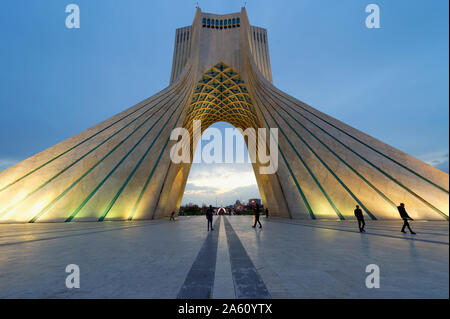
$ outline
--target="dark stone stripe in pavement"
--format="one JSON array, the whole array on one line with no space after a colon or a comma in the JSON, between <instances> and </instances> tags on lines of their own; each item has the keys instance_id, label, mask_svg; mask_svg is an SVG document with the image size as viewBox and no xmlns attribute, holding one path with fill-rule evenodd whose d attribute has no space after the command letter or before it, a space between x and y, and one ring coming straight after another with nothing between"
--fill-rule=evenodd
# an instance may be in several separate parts
<instances>
[{"instance_id":1,"label":"dark stone stripe in pavement","mask_svg":"<svg viewBox=\"0 0 450 319\"><path fill-rule=\"evenodd\" d=\"M218 218L214 224L214 230L209 233L192 266L177 296L178 299L208 299L212 298L215 274L218 240L220 221L221 218ZM206 220L205 218L205 229L206 227Z\"/></svg>"},{"instance_id":2,"label":"dark stone stripe in pavement","mask_svg":"<svg viewBox=\"0 0 450 319\"><path fill-rule=\"evenodd\" d=\"M230 258L231 263L231 267L235 290L235 294L238 299L270 299L271 296L263 281L247 253L238 236L235 231L226 216L224 219Z\"/></svg>"}]
</instances>

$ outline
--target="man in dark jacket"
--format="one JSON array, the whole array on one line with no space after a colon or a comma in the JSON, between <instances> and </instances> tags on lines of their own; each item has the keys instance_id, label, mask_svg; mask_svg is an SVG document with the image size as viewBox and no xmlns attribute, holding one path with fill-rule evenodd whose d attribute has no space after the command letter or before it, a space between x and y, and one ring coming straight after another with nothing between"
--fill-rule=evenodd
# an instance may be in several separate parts
<instances>
[{"instance_id":1,"label":"man in dark jacket","mask_svg":"<svg viewBox=\"0 0 450 319\"><path fill-rule=\"evenodd\" d=\"M214 230L212 226L213 219L213 215L214 211L211 204L207 210L206 214L207 222L207 230L208 232L211 228L211 231Z\"/></svg>"},{"instance_id":2,"label":"man in dark jacket","mask_svg":"<svg viewBox=\"0 0 450 319\"><path fill-rule=\"evenodd\" d=\"M359 206L360 205L356 205L356 210L355 208L354 212L356 219L357 217L358 225L360 232L365 232L364 227L365 227L365 223L364 218L362 211Z\"/></svg>"},{"instance_id":3,"label":"man in dark jacket","mask_svg":"<svg viewBox=\"0 0 450 319\"><path fill-rule=\"evenodd\" d=\"M260 214L260 209L258 204L256 204L254 216L255 220L254 225L251 227L255 228L257 223L259 223L259 227L262 228L262 226L259 220Z\"/></svg>"},{"instance_id":4,"label":"man in dark jacket","mask_svg":"<svg viewBox=\"0 0 450 319\"><path fill-rule=\"evenodd\" d=\"M413 232L409 225L408 220L414 220L407 214L404 203L401 203L400 206L397 207L400 215L404 222L401 232L406 233L405 231L405 227L407 227L412 235L417 233Z\"/></svg>"}]
</instances>

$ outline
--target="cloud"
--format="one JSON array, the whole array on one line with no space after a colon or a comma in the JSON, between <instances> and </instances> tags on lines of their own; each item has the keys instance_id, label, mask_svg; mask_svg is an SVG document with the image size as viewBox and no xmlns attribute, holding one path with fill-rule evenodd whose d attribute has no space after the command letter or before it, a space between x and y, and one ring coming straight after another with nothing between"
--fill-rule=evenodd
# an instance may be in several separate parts
<instances>
[{"instance_id":1,"label":"cloud","mask_svg":"<svg viewBox=\"0 0 450 319\"><path fill-rule=\"evenodd\" d=\"M217 204L228 205L234 203L237 199L246 201L250 198L260 197L256 182L256 179L251 164L193 164L191 170L187 183L182 203L185 204L191 202L199 205L203 203L210 204L215 204L217 199Z\"/></svg>"},{"instance_id":2,"label":"cloud","mask_svg":"<svg viewBox=\"0 0 450 319\"><path fill-rule=\"evenodd\" d=\"M0 158L0 171L2 171L14 165L20 161L20 160L9 158Z\"/></svg>"},{"instance_id":3,"label":"cloud","mask_svg":"<svg viewBox=\"0 0 450 319\"><path fill-rule=\"evenodd\" d=\"M444 151L439 151L426 154L419 156L418 157L425 162L447 173L449 173L449 154L448 150Z\"/></svg>"},{"instance_id":4,"label":"cloud","mask_svg":"<svg viewBox=\"0 0 450 319\"><path fill-rule=\"evenodd\" d=\"M436 165L434 166L437 168L447 173L449 173L449 161L447 158L447 160L443 162Z\"/></svg>"},{"instance_id":5,"label":"cloud","mask_svg":"<svg viewBox=\"0 0 450 319\"><path fill-rule=\"evenodd\" d=\"M443 158L438 161L437 161L433 164L432 165L441 170L447 173L449 173L449 154L446 154L446 157Z\"/></svg>"}]
</instances>

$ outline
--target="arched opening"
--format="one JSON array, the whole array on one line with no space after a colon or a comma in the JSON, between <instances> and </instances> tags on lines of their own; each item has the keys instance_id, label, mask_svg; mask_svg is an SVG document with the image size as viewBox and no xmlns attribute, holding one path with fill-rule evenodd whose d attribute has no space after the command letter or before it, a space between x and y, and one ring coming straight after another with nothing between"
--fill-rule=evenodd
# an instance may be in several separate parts
<instances>
[{"instance_id":1,"label":"arched opening","mask_svg":"<svg viewBox=\"0 0 450 319\"><path fill-rule=\"evenodd\" d=\"M257 182L244 137L233 125L225 122L218 122L213 124L205 130L196 146L194 157L186 183L183 196L181 201L180 212L189 215L201 214L207 206L212 205L218 214L239 214L251 214L251 208L256 202L251 200L261 200ZM220 142L215 139L222 138ZM214 162L209 161L214 158Z\"/></svg>"},{"instance_id":2,"label":"arched opening","mask_svg":"<svg viewBox=\"0 0 450 319\"><path fill-rule=\"evenodd\" d=\"M261 196L255 174L255 159L251 160L247 149L249 136L244 136L235 129L238 128L242 130L251 129L257 130L261 125L258 120L252 100L247 88L240 74L224 63L220 62L205 72L195 89L187 116L184 122L184 127L188 129L192 138L191 144L195 150L188 180L185 184L184 200L183 205L185 210L191 210L190 206L201 208L206 205L211 205L217 208L227 206L229 210L241 213L249 213L248 203L251 198L261 200ZM205 150L202 146L209 146L199 143L205 135L212 140L209 144L216 143L221 144L214 151L221 154L206 154L207 158L213 156L214 163L204 159ZM194 127L195 120L201 124L200 132L201 136L197 136ZM256 152L256 145L250 144L251 151ZM226 134L231 131L235 133Z\"/></svg>"},{"instance_id":3,"label":"arched opening","mask_svg":"<svg viewBox=\"0 0 450 319\"><path fill-rule=\"evenodd\" d=\"M180 209L180 203L198 205L206 204L215 206L237 204L239 207L239 202L248 203L250 199L258 199L275 216L286 216L288 211L277 173L263 173L265 164L260 161L259 152L269 153L268 140L261 141L258 129L267 129L261 122L255 110L255 105L243 79L242 75L224 63L220 62L205 72L201 77L194 89L190 103L186 110L181 126L188 132L189 137L182 142L180 150L189 149L189 162L172 163L165 178L165 183L158 202L158 207L151 218L156 218L169 215L171 211ZM197 145L205 134L209 141L212 135L220 135L213 138L222 145L214 148L214 143L206 142L207 151ZM208 173L204 180L203 184L195 179L202 170ZM243 150L238 153L234 154L234 147L235 143L243 146ZM218 166L201 166L205 154L209 159L205 162ZM192 170L194 178L188 185L188 176ZM247 191L239 195L239 187L247 187ZM233 137L226 138L227 128ZM208 133L208 128L212 131L220 131L216 134ZM244 211L249 208L242 205L239 210ZM212 148L221 154L211 153ZM226 150L222 147L229 141ZM218 196L226 192L228 196ZM183 199L186 188L187 197ZM204 194L204 198L195 195ZM180 169L182 177L178 178ZM231 177L228 181L224 176Z\"/></svg>"}]
</instances>

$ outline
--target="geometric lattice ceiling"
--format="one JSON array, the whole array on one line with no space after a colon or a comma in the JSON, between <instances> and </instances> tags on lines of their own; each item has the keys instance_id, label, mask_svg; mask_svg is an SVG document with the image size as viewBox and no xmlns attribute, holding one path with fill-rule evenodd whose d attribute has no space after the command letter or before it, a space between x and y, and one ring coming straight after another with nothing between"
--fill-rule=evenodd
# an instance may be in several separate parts
<instances>
[{"instance_id":1,"label":"geometric lattice ceiling","mask_svg":"<svg viewBox=\"0 0 450 319\"><path fill-rule=\"evenodd\" d=\"M247 89L240 74L236 72L230 67L223 63L219 63L204 73L195 90L184 126L190 131L192 127L193 120L201 120L202 131L215 122L224 121L229 123L235 127L245 129L251 127L255 128L259 127L252 102Z\"/></svg>"}]
</instances>

